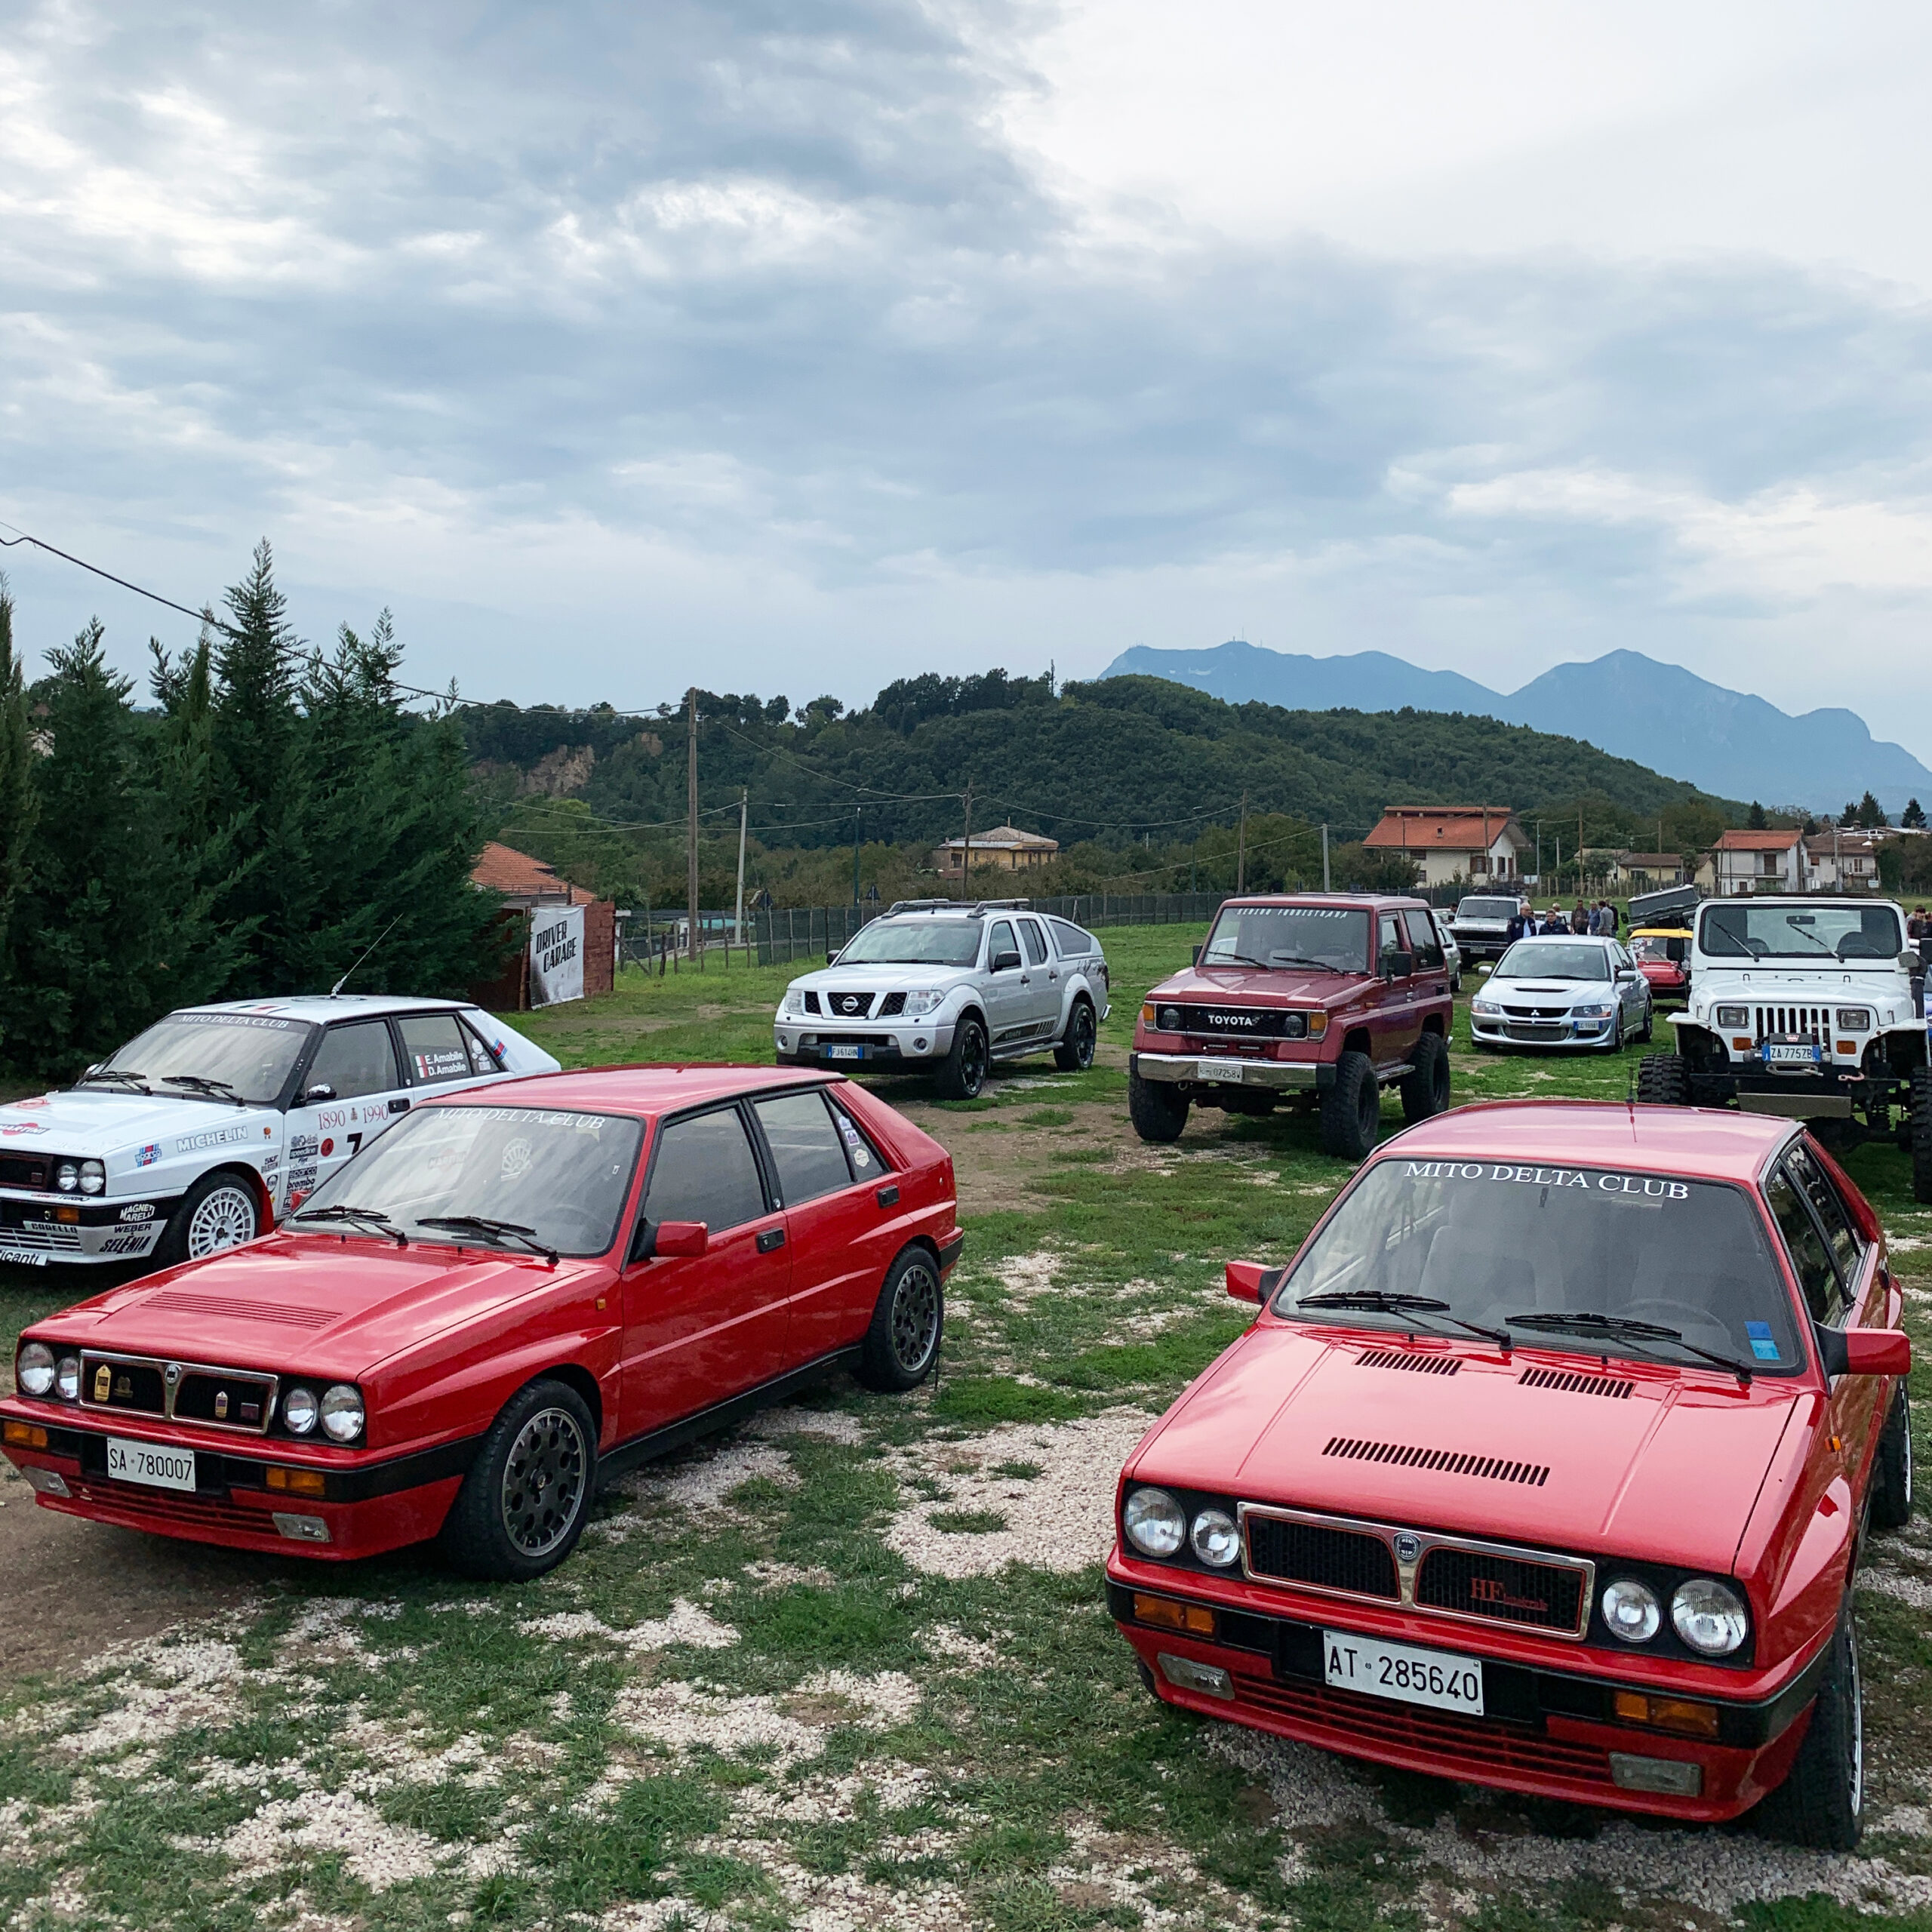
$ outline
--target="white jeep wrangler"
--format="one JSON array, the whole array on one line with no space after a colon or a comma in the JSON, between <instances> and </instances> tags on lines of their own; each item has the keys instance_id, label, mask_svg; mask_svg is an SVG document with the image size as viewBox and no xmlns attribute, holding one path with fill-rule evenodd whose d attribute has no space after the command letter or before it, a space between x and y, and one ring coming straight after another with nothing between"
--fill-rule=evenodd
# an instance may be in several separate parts
<instances>
[{"instance_id":1,"label":"white jeep wrangler","mask_svg":"<svg viewBox=\"0 0 1932 1932\"><path fill-rule=\"evenodd\" d=\"M1843 1149L1866 1139L1895 1136L1912 1153L1917 1198L1932 1201L1932 1080L1921 1004L1924 968L1906 940L1903 909L1893 902L1864 899L1755 897L1706 901L1697 911L1690 956L1687 1008L1670 1017L1676 1051L1647 1056L1638 1070L1637 1098L1654 1103L1724 1106L1807 1121L1826 1144Z\"/></svg>"}]
</instances>

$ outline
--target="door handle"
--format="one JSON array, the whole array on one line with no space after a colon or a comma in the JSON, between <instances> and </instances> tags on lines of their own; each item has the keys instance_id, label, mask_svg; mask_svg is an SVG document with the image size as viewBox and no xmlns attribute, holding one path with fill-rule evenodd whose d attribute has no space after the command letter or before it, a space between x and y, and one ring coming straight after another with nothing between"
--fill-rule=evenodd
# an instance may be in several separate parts
<instances>
[{"instance_id":1,"label":"door handle","mask_svg":"<svg viewBox=\"0 0 1932 1932\"><path fill-rule=\"evenodd\" d=\"M391 1099L389 1103L388 1111L393 1115L405 1112L410 1109L411 1103L408 1097L398 1097Z\"/></svg>"},{"instance_id":2,"label":"door handle","mask_svg":"<svg viewBox=\"0 0 1932 1932\"><path fill-rule=\"evenodd\" d=\"M756 1249L760 1254L774 1251L783 1245L786 1239L785 1230L781 1227L775 1227L760 1232L756 1238Z\"/></svg>"},{"instance_id":3,"label":"door handle","mask_svg":"<svg viewBox=\"0 0 1932 1932\"><path fill-rule=\"evenodd\" d=\"M878 1204L881 1209L888 1208L897 1204L900 1198L900 1190L896 1184L882 1187L878 1190L876 1198Z\"/></svg>"}]
</instances>

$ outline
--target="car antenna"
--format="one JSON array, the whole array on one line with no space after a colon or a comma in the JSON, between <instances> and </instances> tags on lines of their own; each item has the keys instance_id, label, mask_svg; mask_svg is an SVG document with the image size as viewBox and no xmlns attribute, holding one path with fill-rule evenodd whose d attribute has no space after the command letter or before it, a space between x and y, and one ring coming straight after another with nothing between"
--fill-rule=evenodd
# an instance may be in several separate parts
<instances>
[{"instance_id":1,"label":"car antenna","mask_svg":"<svg viewBox=\"0 0 1932 1932\"><path fill-rule=\"evenodd\" d=\"M377 937L356 959L331 988L329 996L332 998L339 995L348 980L388 935L402 915L399 911Z\"/></svg>"}]
</instances>

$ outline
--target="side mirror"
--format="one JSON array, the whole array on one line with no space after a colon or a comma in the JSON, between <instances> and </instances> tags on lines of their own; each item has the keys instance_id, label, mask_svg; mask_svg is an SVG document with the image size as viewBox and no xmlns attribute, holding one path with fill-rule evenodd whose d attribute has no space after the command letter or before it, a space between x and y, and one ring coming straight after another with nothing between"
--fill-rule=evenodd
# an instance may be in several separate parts
<instances>
[{"instance_id":1,"label":"side mirror","mask_svg":"<svg viewBox=\"0 0 1932 1932\"><path fill-rule=\"evenodd\" d=\"M994 955L990 964L990 971L995 973L1018 968L1021 964L1021 955L1016 950L1008 950Z\"/></svg>"},{"instance_id":2,"label":"side mirror","mask_svg":"<svg viewBox=\"0 0 1932 1932\"><path fill-rule=\"evenodd\" d=\"M1916 949L1900 952L1897 962L1900 968L1909 974L1915 975L1923 973L1925 970L1924 964Z\"/></svg>"},{"instance_id":3,"label":"side mirror","mask_svg":"<svg viewBox=\"0 0 1932 1932\"><path fill-rule=\"evenodd\" d=\"M299 1104L303 1106L314 1105L334 1100L337 1096L333 1087L327 1084L319 1084L307 1088L302 1094Z\"/></svg>"},{"instance_id":4,"label":"side mirror","mask_svg":"<svg viewBox=\"0 0 1932 1932\"><path fill-rule=\"evenodd\" d=\"M826 957L827 967L834 965L837 963L839 955L837 950L828 950Z\"/></svg>"},{"instance_id":5,"label":"side mirror","mask_svg":"<svg viewBox=\"0 0 1932 1932\"><path fill-rule=\"evenodd\" d=\"M1192 949L1192 964L1197 968L1199 964L1204 949L1204 945L1195 945Z\"/></svg>"},{"instance_id":6,"label":"side mirror","mask_svg":"<svg viewBox=\"0 0 1932 1932\"><path fill-rule=\"evenodd\" d=\"M1253 1261L1230 1261L1226 1264L1226 1289L1230 1298L1254 1304L1264 1303L1279 1285L1287 1270L1283 1267L1269 1267Z\"/></svg>"},{"instance_id":7,"label":"side mirror","mask_svg":"<svg viewBox=\"0 0 1932 1932\"><path fill-rule=\"evenodd\" d=\"M694 1258L703 1256L708 1251L708 1224L702 1222L666 1220L654 1223L640 1222L632 1251L632 1260L655 1258Z\"/></svg>"},{"instance_id":8,"label":"side mirror","mask_svg":"<svg viewBox=\"0 0 1932 1932\"><path fill-rule=\"evenodd\" d=\"M1912 1346L1909 1335L1901 1331L1863 1329L1841 1330L1823 1327L1814 1327L1820 1357L1828 1376L1846 1374L1902 1377L1909 1374L1912 1365Z\"/></svg>"},{"instance_id":9,"label":"side mirror","mask_svg":"<svg viewBox=\"0 0 1932 1932\"><path fill-rule=\"evenodd\" d=\"M1382 968L1385 977L1390 978L1406 977L1413 973L1414 963L1413 953L1400 949L1392 949L1384 952L1382 956Z\"/></svg>"}]
</instances>

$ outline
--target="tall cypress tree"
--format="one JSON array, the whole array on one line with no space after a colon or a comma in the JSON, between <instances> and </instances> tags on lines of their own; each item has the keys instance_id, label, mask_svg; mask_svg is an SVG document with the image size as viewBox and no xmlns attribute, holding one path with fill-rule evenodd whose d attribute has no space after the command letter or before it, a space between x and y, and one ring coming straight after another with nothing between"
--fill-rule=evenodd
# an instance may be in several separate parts
<instances>
[{"instance_id":1,"label":"tall cypress tree","mask_svg":"<svg viewBox=\"0 0 1932 1932\"><path fill-rule=\"evenodd\" d=\"M0 958L4 956L6 934L14 902L23 880L30 838L38 814L32 771L34 758L31 723L22 669L15 650L13 632L14 605L5 574L0 573Z\"/></svg>"}]
</instances>

